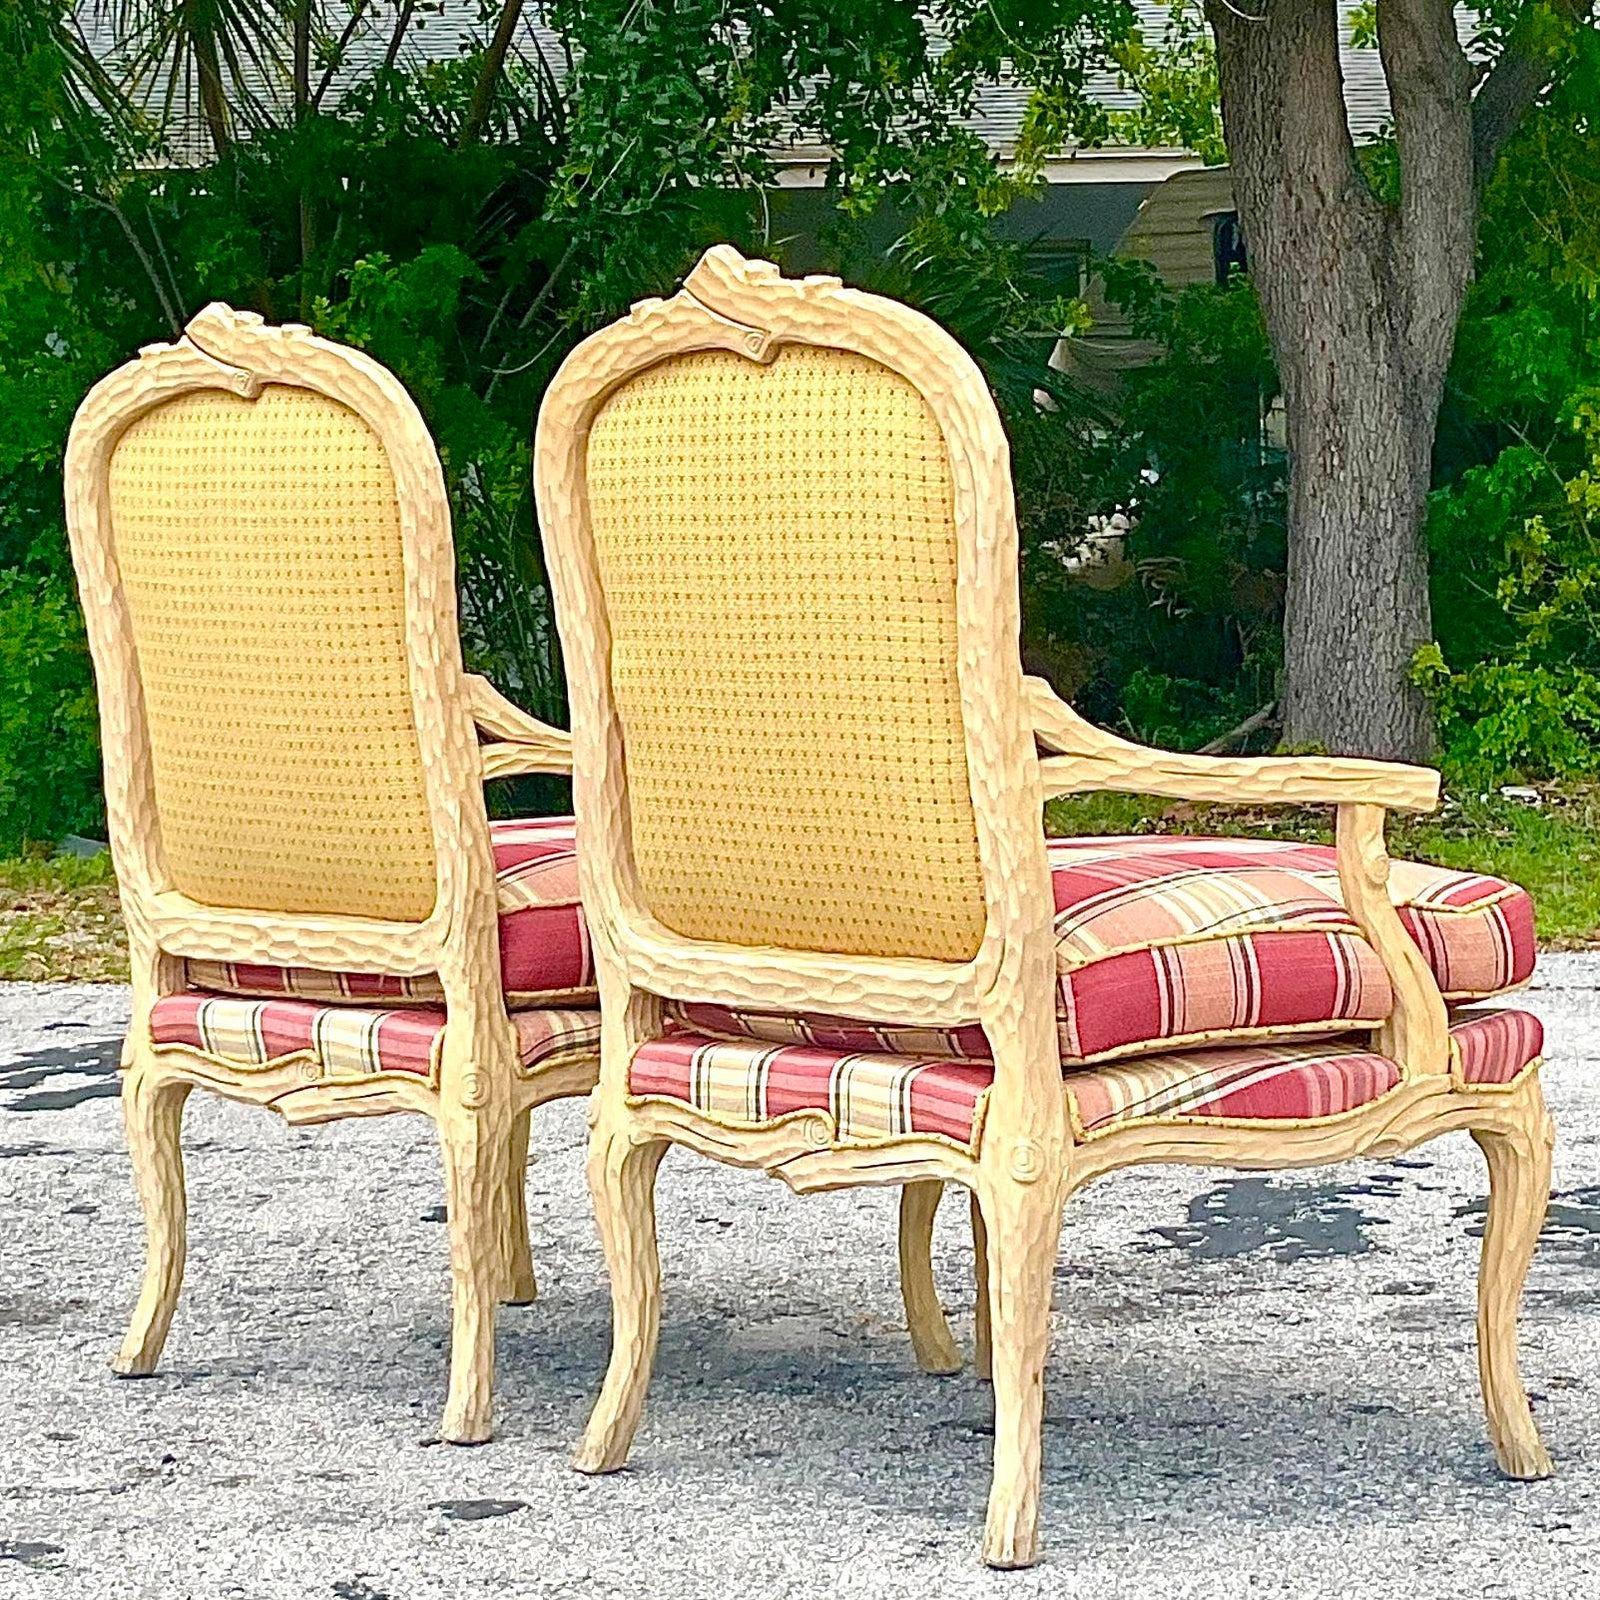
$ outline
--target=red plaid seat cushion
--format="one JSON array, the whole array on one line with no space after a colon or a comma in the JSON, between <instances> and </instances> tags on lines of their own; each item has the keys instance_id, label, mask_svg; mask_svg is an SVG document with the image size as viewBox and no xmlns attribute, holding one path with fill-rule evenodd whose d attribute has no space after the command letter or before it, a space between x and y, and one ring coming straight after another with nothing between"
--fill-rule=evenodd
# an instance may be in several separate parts
<instances>
[{"instance_id":1,"label":"red plaid seat cushion","mask_svg":"<svg viewBox=\"0 0 1600 1600\"><path fill-rule=\"evenodd\" d=\"M968 1146L976 1140L993 1069L987 1062L922 1055L856 1052L808 1044L782 1046L681 1031L646 1043L636 1052L629 1073L633 1096L677 1100L726 1122L755 1126L797 1113L826 1113L838 1139L869 1140L911 1135L938 1135ZM1280 1120L1327 1117L1366 1105L1396 1086L1401 1076L1393 1061L1351 1042L1249 1046L1157 1053L1064 1074L1069 1120L1077 1137L1088 1138L1142 1118ZM1540 1055L1543 1034L1537 1019L1523 1012L1488 1012L1460 1019L1452 1028L1461 1080L1471 1083L1508 1083Z\"/></svg>"},{"instance_id":2,"label":"red plaid seat cushion","mask_svg":"<svg viewBox=\"0 0 1600 1600\"><path fill-rule=\"evenodd\" d=\"M1334 852L1328 847L1276 841L1135 837L1052 840L1049 845L1056 911L1060 1040L1064 1060L1090 1062L1183 1043L1205 1033L1256 1039L1324 1034L1383 1020L1392 1004L1387 976L1340 903ZM593 961L579 903L572 819L492 823L498 877L502 961L510 1005L593 1003ZM1390 877L1402 918L1450 998L1464 1000L1498 994L1527 980L1534 960L1532 901L1524 890L1496 878L1397 861ZM982 1058L988 1049L977 1026L950 1030L885 1027L838 1018L771 1016L696 1005L677 1009L678 1019L698 1031L861 1051ZM293 996L330 1003L380 1000L392 1006L440 1001L437 981L190 961L189 986L221 993Z\"/></svg>"},{"instance_id":3,"label":"red plaid seat cushion","mask_svg":"<svg viewBox=\"0 0 1600 1600\"><path fill-rule=\"evenodd\" d=\"M1330 847L1278 841L1145 837L1050 840L1056 917L1059 1037L1064 1061L1093 1063L1222 1034L1253 1041L1325 1035L1384 1020L1393 1004L1387 974L1340 900L1335 853ZM1530 977L1534 959L1532 902L1524 890L1497 879L1397 860L1390 878L1401 916L1451 1000L1475 999L1503 992ZM885 1026L844 1018L764 1014L699 1004L673 1006L674 1019L697 1031L840 1049L983 1059L988 1046L976 1025L947 1030Z\"/></svg>"},{"instance_id":4,"label":"red plaid seat cushion","mask_svg":"<svg viewBox=\"0 0 1600 1600\"><path fill-rule=\"evenodd\" d=\"M492 821L491 834L496 865L502 971L508 1006L593 1005L595 998L591 949L580 905L572 818ZM394 1006L441 1003L444 994L433 975L412 978L208 961L186 962L186 982L192 988L227 994L290 996L329 1003L382 1000Z\"/></svg>"},{"instance_id":5,"label":"red plaid seat cushion","mask_svg":"<svg viewBox=\"0 0 1600 1600\"><path fill-rule=\"evenodd\" d=\"M291 1058L303 1058L314 1070L315 1078L336 1079L394 1072L432 1077L445 1024L445 1014L440 1008L371 1009L349 1005L321 1005L301 999L254 1000L189 991L160 998L152 1009L151 1032L156 1046L187 1046L239 1066L264 1068ZM511 1012L523 1070L530 1074L597 1051L600 1031L600 1014L593 1010L541 1008Z\"/></svg>"}]
</instances>

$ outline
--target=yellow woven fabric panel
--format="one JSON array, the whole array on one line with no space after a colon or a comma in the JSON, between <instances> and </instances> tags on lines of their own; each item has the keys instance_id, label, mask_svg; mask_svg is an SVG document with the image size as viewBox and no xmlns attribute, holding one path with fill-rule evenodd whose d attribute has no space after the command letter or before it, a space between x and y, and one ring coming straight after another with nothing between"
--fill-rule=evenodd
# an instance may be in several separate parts
<instances>
[{"instance_id":1,"label":"yellow woven fabric panel","mask_svg":"<svg viewBox=\"0 0 1600 1600\"><path fill-rule=\"evenodd\" d=\"M114 549L131 616L149 726L163 856L173 887L206 904L287 913L338 913L421 921L435 904L435 861L407 667L402 538L392 472L376 434L347 407L308 391L272 384L254 402L216 391L182 396L130 426L111 457L109 489Z\"/></svg>"},{"instance_id":2,"label":"yellow woven fabric panel","mask_svg":"<svg viewBox=\"0 0 1600 1600\"><path fill-rule=\"evenodd\" d=\"M843 352L790 345L768 367L721 351L671 358L633 379L608 400L591 427L587 457L589 507L612 638L611 679L624 730L634 853L648 906L665 925L687 936L805 950L963 960L975 955L986 921L957 683L956 542L949 464L937 424L912 386L874 362Z\"/></svg>"}]
</instances>

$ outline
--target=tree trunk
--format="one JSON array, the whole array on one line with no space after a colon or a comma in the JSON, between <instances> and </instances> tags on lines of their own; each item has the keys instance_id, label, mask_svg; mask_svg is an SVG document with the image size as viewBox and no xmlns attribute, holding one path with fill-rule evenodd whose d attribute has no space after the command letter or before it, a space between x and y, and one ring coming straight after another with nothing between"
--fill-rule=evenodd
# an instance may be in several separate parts
<instances>
[{"instance_id":1,"label":"tree trunk","mask_svg":"<svg viewBox=\"0 0 1600 1600\"><path fill-rule=\"evenodd\" d=\"M1275 0L1252 15L1224 0L1209 0L1236 202L1283 387L1290 457L1288 594L1284 628L1283 733L1288 744L1391 758L1426 759L1434 749L1430 708L1410 679L1411 657L1432 636L1423 523L1434 432L1457 319L1471 269L1475 232L1469 69L1456 40L1449 0L1379 0L1378 20L1403 175L1398 202L1380 201L1356 160L1343 97L1335 0Z\"/></svg>"},{"instance_id":2,"label":"tree trunk","mask_svg":"<svg viewBox=\"0 0 1600 1600\"><path fill-rule=\"evenodd\" d=\"M312 16L313 0L295 0L292 15L292 83L294 118L297 128L310 115L312 108L311 71ZM314 202L306 180L302 180L298 197L298 212L300 255L299 286L299 314L302 320L309 320L312 302L312 275L310 267L316 244L316 232Z\"/></svg>"},{"instance_id":3,"label":"tree trunk","mask_svg":"<svg viewBox=\"0 0 1600 1600\"><path fill-rule=\"evenodd\" d=\"M312 0L294 0L291 29L292 37L292 92L296 122L306 115L311 103L310 63L311 59Z\"/></svg>"},{"instance_id":4,"label":"tree trunk","mask_svg":"<svg viewBox=\"0 0 1600 1600\"><path fill-rule=\"evenodd\" d=\"M386 70L394 68L399 52L411 23L416 0L404 0L397 8L396 17L384 56L383 65Z\"/></svg>"},{"instance_id":5,"label":"tree trunk","mask_svg":"<svg viewBox=\"0 0 1600 1600\"><path fill-rule=\"evenodd\" d=\"M192 37L201 112L216 157L221 160L232 149L232 136L215 35L208 21L195 26Z\"/></svg>"},{"instance_id":6,"label":"tree trunk","mask_svg":"<svg viewBox=\"0 0 1600 1600\"><path fill-rule=\"evenodd\" d=\"M1290 549L1284 627L1283 739L1286 745L1397 759L1425 759L1432 750L1433 733L1428 704L1409 676L1412 657L1432 637L1423 518L1429 480L1433 417L1408 416L1394 372L1371 361L1371 330L1331 316L1315 340L1329 355L1293 381L1297 399L1288 402Z\"/></svg>"}]
</instances>

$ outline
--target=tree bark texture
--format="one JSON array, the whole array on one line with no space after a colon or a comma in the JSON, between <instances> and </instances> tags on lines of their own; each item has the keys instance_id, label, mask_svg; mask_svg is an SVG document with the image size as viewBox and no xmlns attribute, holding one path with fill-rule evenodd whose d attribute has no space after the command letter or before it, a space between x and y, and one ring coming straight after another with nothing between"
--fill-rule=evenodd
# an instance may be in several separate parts
<instances>
[{"instance_id":1,"label":"tree bark texture","mask_svg":"<svg viewBox=\"0 0 1600 1600\"><path fill-rule=\"evenodd\" d=\"M1470 277L1476 231L1470 68L1460 48L1448 0L1378 0L1380 42L1391 91L1401 176L1399 199L1380 199L1357 162L1344 104L1335 0L1253 0L1256 8L1209 0L1236 200L1283 389L1289 445L1289 552L1283 697L1284 742L1342 753L1425 760L1434 745L1429 707L1409 676L1412 656L1431 636L1424 523L1434 431L1459 312Z\"/></svg>"}]
</instances>

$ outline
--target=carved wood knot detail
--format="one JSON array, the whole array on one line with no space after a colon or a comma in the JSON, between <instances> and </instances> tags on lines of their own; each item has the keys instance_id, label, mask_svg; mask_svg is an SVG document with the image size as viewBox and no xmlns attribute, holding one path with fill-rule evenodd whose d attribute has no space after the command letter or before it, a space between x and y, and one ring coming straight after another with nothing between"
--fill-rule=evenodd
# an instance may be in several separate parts
<instances>
[{"instance_id":1,"label":"carved wood knot detail","mask_svg":"<svg viewBox=\"0 0 1600 1600\"><path fill-rule=\"evenodd\" d=\"M1045 1162L1043 1149L1039 1142L1030 1138L1019 1138L1012 1145L1009 1163L1010 1174L1017 1181L1023 1183L1033 1183L1043 1174Z\"/></svg>"},{"instance_id":2,"label":"carved wood knot detail","mask_svg":"<svg viewBox=\"0 0 1600 1600\"><path fill-rule=\"evenodd\" d=\"M825 1148L832 1143L835 1131L834 1124L828 1116L820 1113L802 1118L797 1125L797 1131L810 1147L816 1149Z\"/></svg>"}]
</instances>

